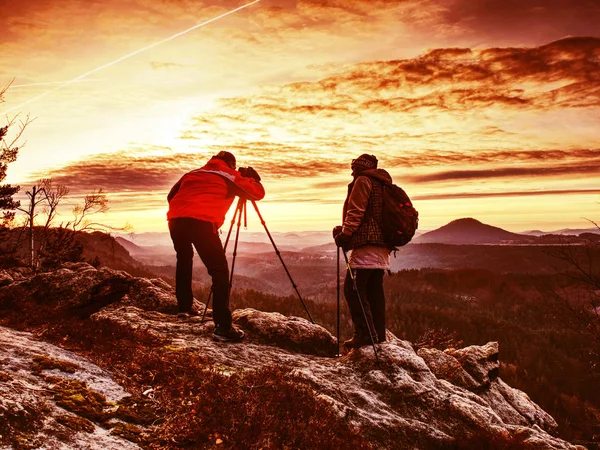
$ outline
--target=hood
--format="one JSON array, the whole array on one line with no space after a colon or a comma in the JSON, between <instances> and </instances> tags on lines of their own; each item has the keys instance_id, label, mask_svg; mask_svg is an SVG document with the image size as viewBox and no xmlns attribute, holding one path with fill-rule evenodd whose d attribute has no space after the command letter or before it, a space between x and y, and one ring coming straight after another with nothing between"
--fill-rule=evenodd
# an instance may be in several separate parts
<instances>
[{"instance_id":1,"label":"hood","mask_svg":"<svg viewBox=\"0 0 600 450\"><path fill-rule=\"evenodd\" d=\"M229 172L233 171L226 162L219 158L213 157L201 168L204 169L217 169L222 170L224 169Z\"/></svg>"},{"instance_id":2,"label":"hood","mask_svg":"<svg viewBox=\"0 0 600 450\"><path fill-rule=\"evenodd\" d=\"M392 178L391 176L386 170L377 168L379 169L371 169L361 172L359 176L368 176L372 178L374 178L382 182L387 183L392 183Z\"/></svg>"}]
</instances>

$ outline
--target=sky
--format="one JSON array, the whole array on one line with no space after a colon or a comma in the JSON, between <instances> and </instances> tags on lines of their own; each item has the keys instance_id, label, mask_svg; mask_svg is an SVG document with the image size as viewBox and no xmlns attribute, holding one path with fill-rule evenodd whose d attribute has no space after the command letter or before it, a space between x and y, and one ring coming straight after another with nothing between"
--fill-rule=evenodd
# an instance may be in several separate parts
<instances>
[{"instance_id":1,"label":"sky","mask_svg":"<svg viewBox=\"0 0 600 450\"><path fill-rule=\"evenodd\" d=\"M373 154L412 199L420 214L420 229L431 230L464 216L513 231L589 227L600 215L600 2L595 0L262 0L144 51L138 51L252 2L248 1L146 0L0 0L0 87L11 84L0 107L0 122L28 115L36 119L27 127L17 161L9 165L7 182L22 185L21 196L39 179L49 177L71 189L59 220L70 220L68 208L86 194L101 187L108 195L111 210L100 220L115 227L129 223L135 232L166 231L167 191L185 172L201 166L221 149L235 153L239 166L252 166L261 174L267 195L258 205L271 231L327 230L340 223L352 159L363 153ZM260 222L249 217L249 229L260 229Z\"/></svg>"}]
</instances>

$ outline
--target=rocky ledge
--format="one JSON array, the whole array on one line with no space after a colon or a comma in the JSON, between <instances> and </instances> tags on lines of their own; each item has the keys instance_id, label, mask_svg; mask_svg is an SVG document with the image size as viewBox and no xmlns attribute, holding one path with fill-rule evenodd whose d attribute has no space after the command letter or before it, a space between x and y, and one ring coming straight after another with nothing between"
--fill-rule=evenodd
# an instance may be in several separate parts
<instances>
[{"instance_id":1,"label":"rocky ledge","mask_svg":"<svg viewBox=\"0 0 600 450\"><path fill-rule=\"evenodd\" d=\"M125 272L79 264L68 264L54 272L35 274L13 271L0 271L0 320L6 325L34 331L37 337L44 335L44 325L39 322L40 314L50 323L65 318L110 323L115 327L159 340L172 351L190 350L206 358L223 374L246 373L273 366L290 368L290 374L310 386L320 406L331 411L340 422L368 437L372 448L389 449L519 448L528 449L582 449L556 437L556 422L524 393L507 385L499 377L498 343L493 342L480 346L446 350L420 349L417 353L409 342L400 340L388 332L388 341L377 346L379 363L371 347L364 347L340 357L335 356L336 340L327 330L304 319L249 309L234 311L234 320L248 335L243 344L223 344L212 341L213 322L202 323L199 317L179 318L173 314L176 302L173 289L163 281L132 277ZM41 342L28 333L0 328L0 419L9 425L0 428L25 435L19 428L19 419L36 411L45 411L34 432L22 438L31 442L57 443L43 448L132 448L144 442L137 437L141 433L152 434L155 424L138 421L135 436L121 431L131 420L114 412L127 410L127 398L135 398L140 405L149 392L129 392L111 379L109 367L98 368L83 358L56 346ZM75 379L99 402L102 417L82 413L80 408L71 408L60 394L65 386L72 388ZM18 446L6 436L0 436L0 445ZM83 401L81 393L68 391L73 399ZM468 442L485 442L485 447L474 447ZM26 312L35 307L37 319ZM228 444L219 438L217 444ZM196 302L196 309L205 306Z\"/></svg>"}]
</instances>

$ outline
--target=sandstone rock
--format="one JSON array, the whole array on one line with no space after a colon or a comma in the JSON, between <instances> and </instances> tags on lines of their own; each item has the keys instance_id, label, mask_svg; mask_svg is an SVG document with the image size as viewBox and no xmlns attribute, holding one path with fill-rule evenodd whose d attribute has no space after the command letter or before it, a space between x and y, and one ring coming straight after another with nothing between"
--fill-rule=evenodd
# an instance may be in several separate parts
<instances>
[{"instance_id":1,"label":"sandstone rock","mask_svg":"<svg viewBox=\"0 0 600 450\"><path fill-rule=\"evenodd\" d=\"M10 268L5 271L15 280L22 280L22 279L30 277L33 273L31 269L27 267L13 267L15 268Z\"/></svg>"},{"instance_id":2,"label":"sandstone rock","mask_svg":"<svg viewBox=\"0 0 600 450\"><path fill-rule=\"evenodd\" d=\"M6 271L1 269L0 274L0 287L5 286L12 283L14 280L12 276Z\"/></svg>"},{"instance_id":3,"label":"sandstone rock","mask_svg":"<svg viewBox=\"0 0 600 450\"><path fill-rule=\"evenodd\" d=\"M455 358L460 363L463 368L478 384L481 389L489 387L490 383L498 377L499 373L498 342L491 342L483 346L472 346L460 349L451 349L445 350L445 353Z\"/></svg>"},{"instance_id":4,"label":"sandstone rock","mask_svg":"<svg viewBox=\"0 0 600 450\"><path fill-rule=\"evenodd\" d=\"M104 321L164 340L169 348L188 348L206 357L223 373L244 372L274 366L284 366L307 381L318 397L338 415L372 440L374 446L381 449L446 448L505 448L515 446L530 449L572 449L576 447L551 435L555 429L556 423L523 393L506 385L498 377L498 343L443 352L421 349L417 355L411 344L388 333L388 342L377 345L379 365L371 346L362 347L338 358L316 356L333 354L337 348L334 338L325 329L306 320L248 309L233 312L234 321L247 332L247 339L238 345L212 341L213 324L196 317L182 319L167 313L176 303L173 289L161 281L131 277L127 273L104 268L97 270L88 265L69 265L53 273L39 274L19 280L0 288L0 311L16 307L27 298L28 307L47 308L48 319L58 320L67 311L76 311L83 317ZM0 387L22 376L18 370L5 370L0 364ZM83 368L84 361L72 361Z\"/></svg>"},{"instance_id":5,"label":"sandstone rock","mask_svg":"<svg viewBox=\"0 0 600 450\"><path fill-rule=\"evenodd\" d=\"M87 384L89 388L115 402L126 396L127 392L112 380L109 374L81 357L50 344L36 341L31 334L0 327L0 371L7 376L0 379L0 448L34 448L61 449L65 448L98 450L116 448L124 450L141 448L125 439L109 435L108 431L94 424L87 419L73 414L68 414L47 394L55 384L55 379L76 380ZM57 362L57 368L63 360L81 368L74 373L64 372L59 369L46 369L41 372L34 370L34 361L40 354ZM11 447L2 447L3 442Z\"/></svg>"},{"instance_id":6,"label":"sandstone rock","mask_svg":"<svg viewBox=\"0 0 600 450\"><path fill-rule=\"evenodd\" d=\"M81 317L87 317L112 303L120 303L126 300L138 307L149 310L176 312L177 304L174 294L174 289L162 280L151 280L133 277L125 272L104 267L97 269L86 263L65 263L60 269L52 272L39 273L29 277L13 277L15 281L3 287L0 293L0 308L19 310L25 306L53 304L53 314L59 315L67 313ZM194 305L199 310L205 307L195 299ZM23 299L28 299L28 304L23 303Z\"/></svg>"},{"instance_id":7,"label":"sandstone rock","mask_svg":"<svg viewBox=\"0 0 600 450\"><path fill-rule=\"evenodd\" d=\"M287 317L278 313L257 311L253 309L235 310L232 315L233 321L239 325L260 342L261 342L302 353L324 356L334 356L337 350L336 339L322 327L302 318L296 317Z\"/></svg>"},{"instance_id":8,"label":"sandstone rock","mask_svg":"<svg viewBox=\"0 0 600 450\"><path fill-rule=\"evenodd\" d=\"M490 387L488 391L482 393L481 397L487 401L502 418L505 423L517 425L535 425L551 433L555 433L558 428L556 421L536 404L530 400L528 396L523 392L512 388L505 383L501 379L497 379Z\"/></svg>"},{"instance_id":9,"label":"sandstone rock","mask_svg":"<svg viewBox=\"0 0 600 450\"><path fill-rule=\"evenodd\" d=\"M480 383L477 383L463 368L456 358L437 349L421 348L417 352L420 357L422 357L428 366L437 378L446 380L455 385L470 390L474 390L480 387Z\"/></svg>"}]
</instances>

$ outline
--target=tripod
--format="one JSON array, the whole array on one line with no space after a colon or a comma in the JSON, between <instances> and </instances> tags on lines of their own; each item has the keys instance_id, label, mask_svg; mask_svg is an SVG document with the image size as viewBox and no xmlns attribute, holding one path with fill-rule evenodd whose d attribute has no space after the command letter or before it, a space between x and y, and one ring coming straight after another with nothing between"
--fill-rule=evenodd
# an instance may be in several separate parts
<instances>
[{"instance_id":1,"label":"tripod","mask_svg":"<svg viewBox=\"0 0 600 450\"><path fill-rule=\"evenodd\" d=\"M224 246L224 252L226 252L227 248L236 219L237 217L237 227L229 283L229 291L231 292L234 271L237 253L242 216L243 215L245 229L247 226L247 208L246 210L247 199L240 196L231 223ZM299 299L307 314L309 319L313 324L315 323L311 316L309 311L298 290L297 286L293 280L289 271L285 263L282 258L281 254L274 241L259 210L255 201L251 200L253 206L280 261ZM204 322L206 313L210 303L213 293L212 286L206 304L202 317L202 322Z\"/></svg>"}]
</instances>

